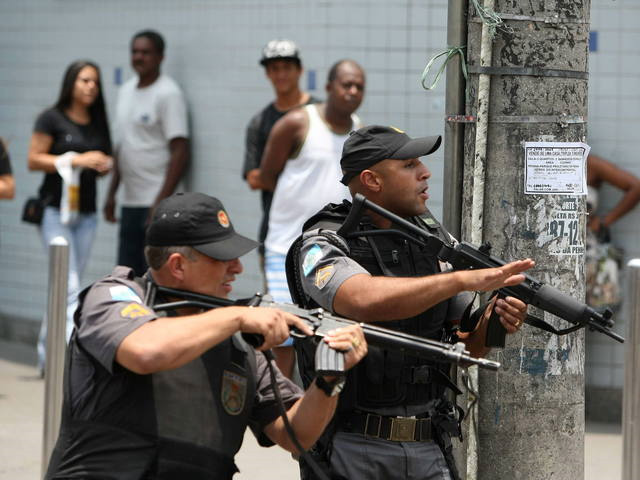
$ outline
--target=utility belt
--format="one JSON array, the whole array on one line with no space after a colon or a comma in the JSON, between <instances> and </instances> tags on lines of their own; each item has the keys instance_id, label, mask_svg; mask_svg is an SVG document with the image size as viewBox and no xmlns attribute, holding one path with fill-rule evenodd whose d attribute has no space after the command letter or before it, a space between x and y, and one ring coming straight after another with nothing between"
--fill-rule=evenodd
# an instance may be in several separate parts
<instances>
[{"instance_id":1,"label":"utility belt","mask_svg":"<svg viewBox=\"0 0 640 480\"><path fill-rule=\"evenodd\" d=\"M368 438L377 438L391 441L402 442L424 442L433 440L432 418L427 414L410 417L404 417L384 416L370 413L360 412L353 412L341 415L337 420L336 427L337 431L342 431L361 434Z\"/></svg>"},{"instance_id":2,"label":"utility belt","mask_svg":"<svg viewBox=\"0 0 640 480\"><path fill-rule=\"evenodd\" d=\"M464 417L464 411L452 402L442 399L437 399L427 404L424 413L409 417L393 416L387 416L356 410L340 413L335 417L335 430L361 434L369 438L378 438L392 441L411 442L421 442L434 440L450 444L450 437L458 437L462 442L461 423Z\"/></svg>"}]
</instances>

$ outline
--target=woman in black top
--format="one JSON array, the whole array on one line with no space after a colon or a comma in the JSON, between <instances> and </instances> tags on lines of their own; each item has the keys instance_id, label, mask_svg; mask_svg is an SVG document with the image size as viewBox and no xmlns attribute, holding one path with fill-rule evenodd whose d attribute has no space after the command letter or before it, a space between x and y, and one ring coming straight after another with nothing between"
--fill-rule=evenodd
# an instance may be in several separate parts
<instances>
[{"instance_id":1,"label":"woman in black top","mask_svg":"<svg viewBox=\"0 0 640 480\"><path fill-rule=\"evenodd\" d=\"M67 317L67 339L73 326L73 313L77 305L77 298L80 288L80 279L88 260L96 229L96 177L106 173L112 168L111 143L104 101L102 94L99 68L93 63L86 61L76 61L66 69L58 101L54 106L42 112L36 121L30 144L28 159L29 169L46 172L38 194L46 205L40 230L46 250L53 238L60 236L65 238L70 248ZM38 348L39 365L42 373L45 358L46 316L42 324ZM60 173L66 177L64 183Z\"/></svg>"}]
</instances>

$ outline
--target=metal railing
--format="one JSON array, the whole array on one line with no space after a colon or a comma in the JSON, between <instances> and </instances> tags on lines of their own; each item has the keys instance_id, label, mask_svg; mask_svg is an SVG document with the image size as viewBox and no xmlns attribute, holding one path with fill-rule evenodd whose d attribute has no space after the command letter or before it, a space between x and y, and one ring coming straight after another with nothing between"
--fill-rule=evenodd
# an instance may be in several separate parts
<instances>
[{"instance_id":1,"label":"metal railing","mask_svg":"<svg viewBox=\"0 0 640 480\"><path fill-rule=\"evenodd\" d=\"M42 475L44 475L59 432L62 410L64 361L66 342L67 305L69 262L69 247L67 241L62 237L56 237L49 243L49 269L46 348L45 379L44 420L42 462Z\"/></svg>"},{"instance_id":2,"label":"metal railing","mask_svg":"<svg viewBox=\"0 0 640 480\"><path fill-rule=\"evenodd\" d=\"M629 330L627 340L627 347L625 359L625 372L623 396L623 479L636 479L640 478L640 433L640 351L638 347L640 343L640 259L632 259L627 265L629 316Z\"/></svg>"}]
</instances>

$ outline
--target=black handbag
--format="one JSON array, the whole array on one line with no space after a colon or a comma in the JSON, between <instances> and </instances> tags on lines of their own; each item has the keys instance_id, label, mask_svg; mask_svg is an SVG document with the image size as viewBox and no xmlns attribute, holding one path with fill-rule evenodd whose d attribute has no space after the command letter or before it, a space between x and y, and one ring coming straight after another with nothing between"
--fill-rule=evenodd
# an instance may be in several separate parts
<instances>
[{"instance_id":1,"label":"black handbag","mask_svg":"<svg viewBox=\"0 0 640 480\"><path fill-rule=\"evenodd\" d=\"M46 204L44 200L38 197L29 197L25 203L22 213L22 221L36 225L40 225L42 221L44 210Z\"/></svg>"}]
</instances>

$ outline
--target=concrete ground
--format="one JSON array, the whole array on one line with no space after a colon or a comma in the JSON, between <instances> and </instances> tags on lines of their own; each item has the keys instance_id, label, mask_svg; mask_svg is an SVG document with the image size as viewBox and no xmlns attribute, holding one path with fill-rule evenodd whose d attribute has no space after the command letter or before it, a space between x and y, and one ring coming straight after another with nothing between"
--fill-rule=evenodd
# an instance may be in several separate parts
<instances>
[{"instance_id":1,"label":"concrete ground","mask_svg":"<svg viewBox=\"0 0 640 480\"><path fill-rule=\"evenodd\" d=\"M0 480L31 480L39 478L41 467L44 400L44 382L38 378L35 362L35 356L31 349L18 344L0 341ZM586 424L585 449L585 480L621 480L622 446L621 426L616 424L590 423ZM298 478L297 465L285 451L276 447L267 449L258 447L251 433L247 433L242 449L235 460L241 472L233 478L240 480L253 480L257 478L264 480L293 480Z\"/></svg>"}]
</instances>

